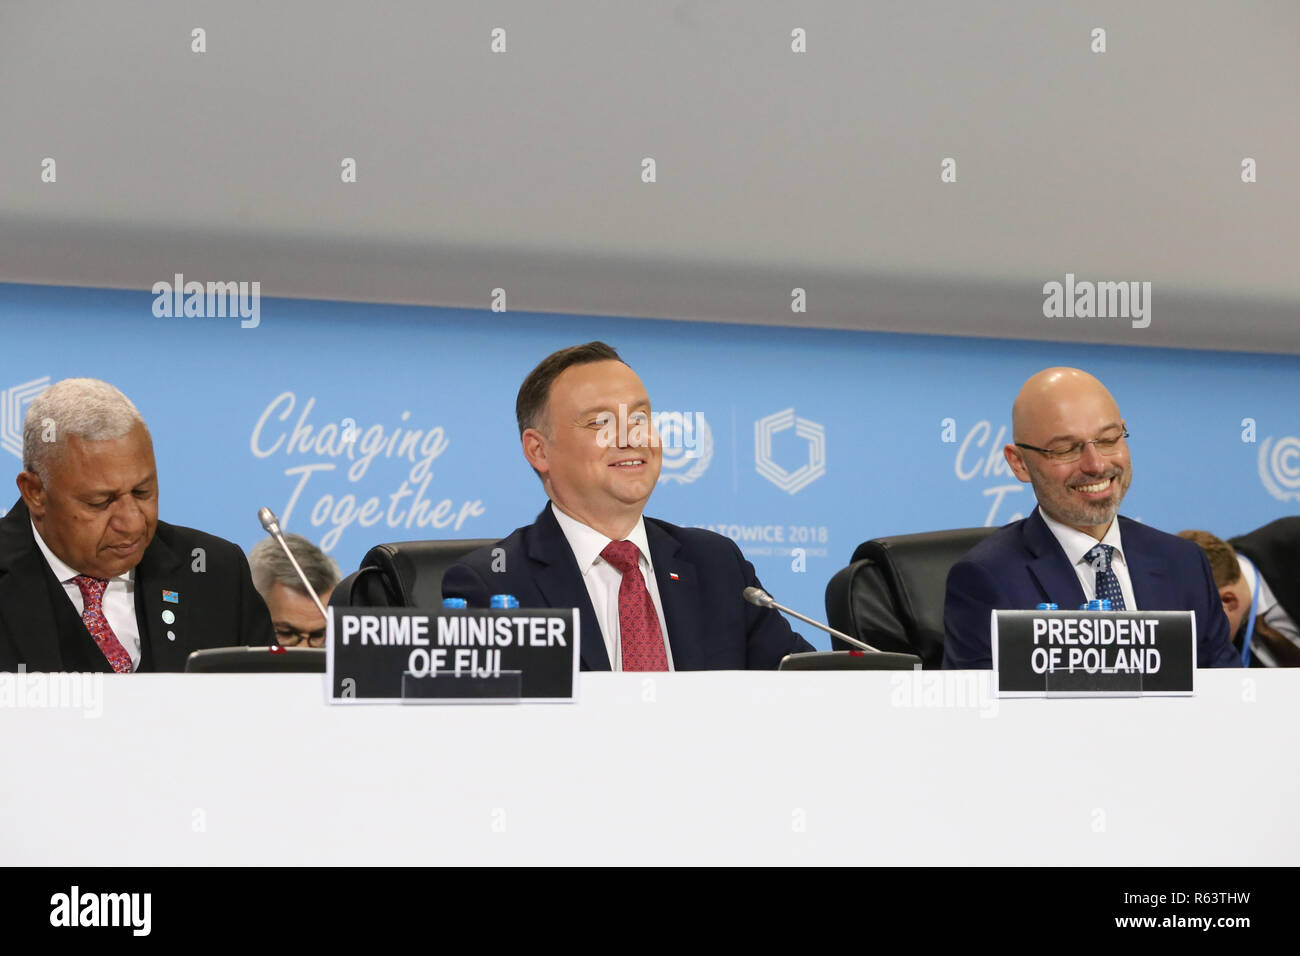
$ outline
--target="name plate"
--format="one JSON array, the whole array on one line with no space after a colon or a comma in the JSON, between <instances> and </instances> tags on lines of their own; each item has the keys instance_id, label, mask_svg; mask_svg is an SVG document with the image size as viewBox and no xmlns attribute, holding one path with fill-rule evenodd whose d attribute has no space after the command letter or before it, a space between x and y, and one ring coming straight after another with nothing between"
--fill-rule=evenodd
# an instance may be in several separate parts
<instances>
[{"instance_id":1,"label":"name plate","mask_svg":"<svg viewBox=\"0 0 1300 956\"><path fill-rule=\"evenodd\" d=\"M440 609L331 607L327 630L327 678L331 703L572 702L576 697L578 664L579 619L577 609Z\"/></svg>"},{"instance_id":2,"label":"name plate","mask_svg":"<svg viewBox=\"0 0 1300 956\"><path fill-rule=\"evenodd\" d=\"M999 697L1193 695L1196 667L1196 620L1192 611L1094 611L994 610L991 615L992 657Z\"/></svg>"}]
</instances>

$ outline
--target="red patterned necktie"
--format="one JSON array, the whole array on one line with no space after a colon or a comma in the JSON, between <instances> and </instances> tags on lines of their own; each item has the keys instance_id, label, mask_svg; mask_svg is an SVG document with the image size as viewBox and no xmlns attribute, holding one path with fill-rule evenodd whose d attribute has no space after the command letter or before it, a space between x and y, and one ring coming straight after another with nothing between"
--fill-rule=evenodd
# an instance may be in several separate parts
<instances>
[{"instance_id":1,"label":"red patterned necktie","mask_svg":"<svg viewBox=\"0 0 1300 956\"><path fill-rule=\"evenodd\" d=\"M611 541L600 554L622 574L618 603L623 671L667 671L667 658L659 618L638 564L639 550L631 541Z\"/></svg>"},{"instance_id":2,"label":"red patterned necktie","mask_svg":"<svg viewBox=\"0 0 1300 956\"><path fill-rule=\"evenodd\" d=\"M131 657L112 630L102 610L102 600L108 581L79 574L74 580L81 592L84 604L82 619L96 644L105 656L115 672L122 673L130 673L132 669Z\"/></svg>"}]
</instances>

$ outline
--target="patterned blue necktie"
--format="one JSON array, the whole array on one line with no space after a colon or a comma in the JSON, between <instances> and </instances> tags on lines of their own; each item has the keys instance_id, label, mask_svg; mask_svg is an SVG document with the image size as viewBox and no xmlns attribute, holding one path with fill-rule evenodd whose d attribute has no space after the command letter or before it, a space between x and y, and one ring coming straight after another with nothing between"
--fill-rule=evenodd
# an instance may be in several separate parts
<instances>
[{"instance_id":1,"label":"patterned blue necktie","mask_svg":"<svg viewBox=\"0 0 1300 956\"><path fill-rule=\"evenodd\" d=\"M1114 547L1106 544L1097 544L1084 555L1090 562L1096 573L1095 585L1096 599L1110 601L1111 610L1116 611L1127 610L1119 581L1111 566Z\"/></svg>"}]
</instances>

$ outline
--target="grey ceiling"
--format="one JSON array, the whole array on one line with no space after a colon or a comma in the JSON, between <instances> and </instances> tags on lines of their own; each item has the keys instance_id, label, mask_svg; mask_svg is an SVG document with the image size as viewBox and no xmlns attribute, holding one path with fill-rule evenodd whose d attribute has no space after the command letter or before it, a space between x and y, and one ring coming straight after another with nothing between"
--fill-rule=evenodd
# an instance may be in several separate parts
<instances>
[{"instance_id":1,"label":"grey ceiling","mask_svg":"<svg viewBox=\"0 0 1300 956\"><path fill-rule=\"evenodd\" d=\"M143 288L178 271L197 279L259 279L268 294L484 307L494 286L506 288L510 309L1300 352L1300 124L1300 5L1292 2L992 3L737 2L217 3L7 1L0 5L0 280ZM1139 331L1123 321L1045 320L1041 285L1069 271L1081 278L1153 282L1153 324ZM790 314L791 287L807 288L809 313ZM1240 182L1242 157L1258 160L1259 183ZM508 53L489 52L490 29L506 28ZM1108 52L1090 53L1090 29L1107 29ZM958 183L940 183L940 160L956 158ZM358 160L358 183L340 183L342 158ZM208 53L190 53L191 28L206 29ZM42 158L57 159L58 183L40 182ZM790 52L792 28L807 30L808 53ZM658 182L641 183L642 158L656 159Z\"/></svg>"}]
</instances>

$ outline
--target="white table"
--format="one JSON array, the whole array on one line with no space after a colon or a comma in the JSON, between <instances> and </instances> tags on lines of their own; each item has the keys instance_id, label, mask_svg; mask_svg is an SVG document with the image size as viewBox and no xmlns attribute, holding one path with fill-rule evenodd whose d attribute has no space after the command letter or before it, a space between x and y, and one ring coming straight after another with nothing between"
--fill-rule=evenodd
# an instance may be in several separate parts
<instances>
[{"instance_id":1,"label":"white table","mask_svg":"<svg viewBox=\"0 0 1300 956\"><path fill-rule=\"evenodd\" d=\"M81 865L604 863L1077 864L1300 864L1300 671L1206 671L1195 698L993 700L977 674L787 673L583 674L577 705L325 705L322 677L311 675L143 675L102 677L102 716L88 719L81 710L0 706L0 859L7 863Z\"/></svg>"}]
</instances>

